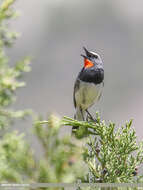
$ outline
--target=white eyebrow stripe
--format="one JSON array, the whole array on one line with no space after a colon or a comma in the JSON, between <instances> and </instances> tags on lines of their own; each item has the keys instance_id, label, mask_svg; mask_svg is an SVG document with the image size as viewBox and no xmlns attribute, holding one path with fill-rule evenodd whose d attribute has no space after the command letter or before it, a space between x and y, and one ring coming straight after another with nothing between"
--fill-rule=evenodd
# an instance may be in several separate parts
<instances>
[{"instance_id":1,"label":"white eyebrow stripe","mask_svg":"<svg viewBox=\"0 0 143 190\"><path fill-rule=\"evenodd\" d=\"M99 57L100 59L100 55L94 52L90 51L90 53Z\"/></svg>"}]
</instances>

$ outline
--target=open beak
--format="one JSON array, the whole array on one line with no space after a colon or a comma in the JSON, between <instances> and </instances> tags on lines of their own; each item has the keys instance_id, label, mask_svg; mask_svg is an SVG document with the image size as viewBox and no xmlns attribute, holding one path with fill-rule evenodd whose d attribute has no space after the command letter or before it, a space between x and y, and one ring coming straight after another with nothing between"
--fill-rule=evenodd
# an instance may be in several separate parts
<instances>
[{"instance_id":1,"label":"open beak","mask_svg":"<svg viewBox=\"0 0 143 190\"><path fill-rule=\"evenodd\" d=\"M82 54L81 55L82 57L86 59L88 59L88 57Z\"/></svg>"},{"instance_id":2,"label":"open beak","mask_svg":"<svg viewBox=\"0 0 143 190\"><path fill-rule=\"evenodd\" d=\"M87 54L85 55L82 54L80 55L86 59L90 59L88 58L90 54L90 52L84 47L83 48L85 52Z\"/></svg>"},{"instance_id":3,"label":"open beak","mask_svg":"<svg viewBox=\"0 0 143 190\"><path fill-rule=\"evenodd\" d=\"M87 57L91 56L90 55L90 52L84 47L83 48L85 52Z\"/></svg>"}]
</instances>

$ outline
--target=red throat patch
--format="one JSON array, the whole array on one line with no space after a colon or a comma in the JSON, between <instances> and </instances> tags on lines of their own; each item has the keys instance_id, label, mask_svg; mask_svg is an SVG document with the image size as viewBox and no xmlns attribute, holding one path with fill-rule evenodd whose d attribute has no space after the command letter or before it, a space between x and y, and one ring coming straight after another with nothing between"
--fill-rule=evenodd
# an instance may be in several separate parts
<instances>
[{"instance_id":1,"label":"red throat patch","mask_svg":"<svg viewBox=\"0 0 143 190\"><path fill-rule=\"evenodd\" d=\"M85 68L89 68L93 66L94 66L93 62L89 60L86 58L84 60L84 66Z\"/></svg>"}]
</instances>

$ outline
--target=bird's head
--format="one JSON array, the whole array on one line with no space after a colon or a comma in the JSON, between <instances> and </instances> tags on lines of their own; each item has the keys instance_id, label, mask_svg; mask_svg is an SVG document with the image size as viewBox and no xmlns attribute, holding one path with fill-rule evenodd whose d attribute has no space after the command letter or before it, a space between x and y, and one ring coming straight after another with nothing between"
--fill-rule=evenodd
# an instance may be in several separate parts
<instances>
[{"instance_id":1,"label":"bird's head","mask_svg":"<svg viewBox=\"0 0 143 190\"><path fill-rule=\"evenodd\" d=\"M103 67L103 63L101 58L99 54L95 53L96 52L88 51L84 46L83 48L84 50L86 55L81 54L82 57L84 57L84 68L90 68L94 66L99 67Z\"/></svg>"}]
</instances>

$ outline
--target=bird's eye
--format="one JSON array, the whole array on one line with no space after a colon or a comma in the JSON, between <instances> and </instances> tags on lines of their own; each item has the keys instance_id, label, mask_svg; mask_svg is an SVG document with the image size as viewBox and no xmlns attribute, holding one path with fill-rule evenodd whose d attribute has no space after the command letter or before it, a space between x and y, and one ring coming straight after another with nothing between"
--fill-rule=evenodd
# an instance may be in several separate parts
<instances>
[{"instance_id":1,"label":"bird's eye","mask_svg":"<svg viewBox=\"0 0 143 190\"><path fill-rule=\"evenodd\" d=\"M94 55L94 58L97 59L99 57L96 55Z\"/></svg>"},{"instance_id":2,"label":"bird's eye","mask_svg":"<svg viewBox=\"0 0 143 190\"><path fill-rule=\"evenodd\" d=\"M89 57L92 58L96 58L97 60L98 56L93 54L89 54Z\"/></svg>"},{"instance_id":3,"label":"bird's eye","mask_svg":"<svg viewBox=\"0 0 143 190\"><path fill-rule=\"evenodd\" d=\"M89 54L88 57L91 58L92 58L92 54Z\"/></svg>"},{"instance_id":4,"label":"bird's eye","mask_svg":"<svg viewBox=\"0 0 143 190\"><path fill-rule=\"evenodd\" d=\"M88 53L88 56L89 58L98 59L98 55L97 55L93 53Z\"/></svg>"}]
</instances>

